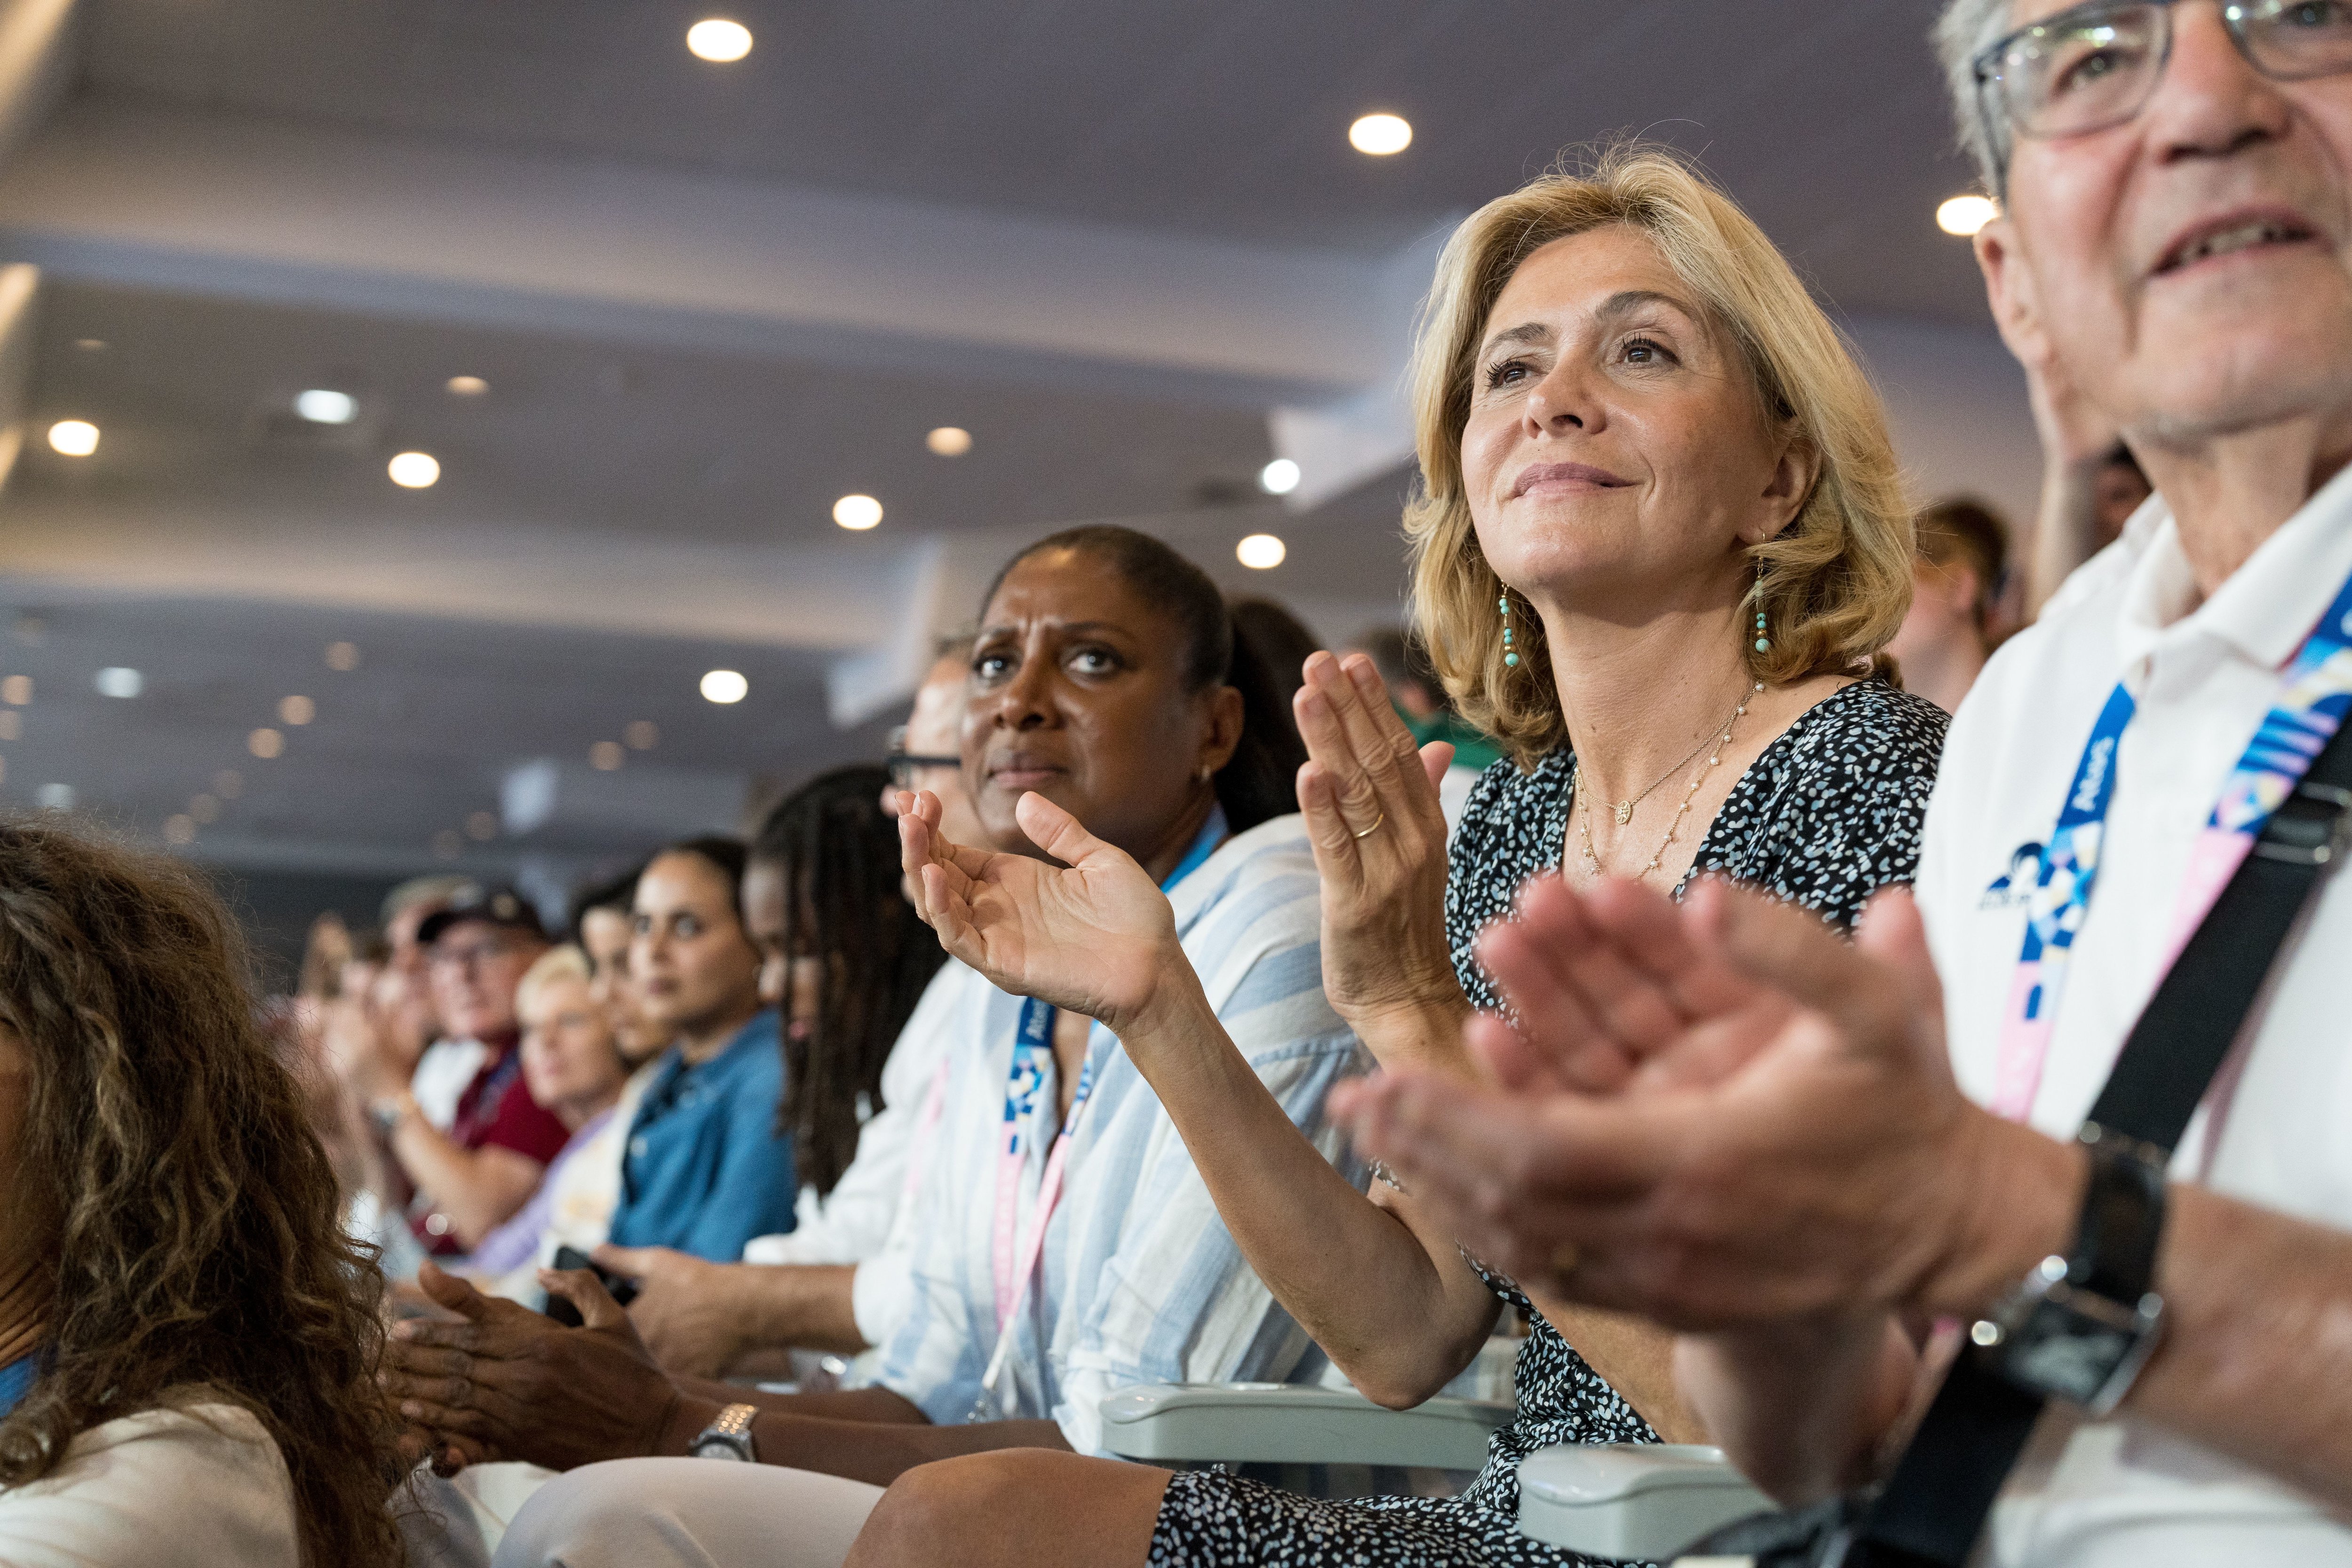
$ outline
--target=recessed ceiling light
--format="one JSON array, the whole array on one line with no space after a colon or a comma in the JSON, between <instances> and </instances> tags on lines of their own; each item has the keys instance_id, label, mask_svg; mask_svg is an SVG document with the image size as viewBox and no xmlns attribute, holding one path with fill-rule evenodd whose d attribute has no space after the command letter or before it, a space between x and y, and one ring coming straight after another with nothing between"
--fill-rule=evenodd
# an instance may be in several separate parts
<instances>
[{"instance_id":1,"label":"recessed ceiling light","mask_svg":"<svg viewBox=\"0 0 2352 1568\"><path fill-rule=\"evenodd\" d=\"M589 750L589 759L592 766L600 771L616 771L625 763L625 752L621 743L609 740L604 740L593 743ZM709 696L709 680L706 677L704 695Z\"/></svg>"},{"instance_id":2,"label":"recessed ceiling light","mask_svg":"<svg viewBox=\"0 0 2352 1568\"><path fill-rule=\"evenodd\" d=\"M833 517L837 525L846 530L864 531L876 527L883 519L883 507L875 498L861 493L843 496L833 507Z\"/></svg>"},{"instance_id":3,"label":"recessed ceiling light","mask_svg":"<svg viewBox=\"0 0 2352 1568\"><path fill-rule=\"evenodd\" d=\"M355 644L348 641L338 641L328 645L323 657L328 667L338 671L348 672L356 668L361 661L360 650Z\"/></svg>"},{"instance_id":4,"label":"recessed ceiling light","mask_svg":"<svg viewBox=\"0 0 2352 1568\"><path fill-rule=\"evenodd\" d=\"M281 700L278 710L281 721L291 727L299 727L309 724L316 716L316 706L313 700L305 695L289 695Z\"/></svg>"},{"instance_id":5,"label":"recessed ceiling light","mask_svg":"<svg viewBox=\"0 0 2352 1568\"><path fill-rule=\"evenodd\" d=\"M708 700L717 704L732 704L741 700L748 695L749 682L741 673L733 670L721 668L709 671L700 679L699 692Z\"/></svg>"},{"instance_id":6,"label":"recessed ceiling light","mask_svg":"<svg viewBox=\"0 0 2352 1568\"><path fill-rule=\"evenodd\" d=\"M348 424L355 416L358 405L355 398L342 391L314 387L299 393L294 401L295 411L303 419L315 423L332 425Z\"/></svg>"},{"instance_id":7,"label":"recessed ceiling light","mask_svg":"<svg viewBox=\"0 0 2352 1568\"><path fill-rule=\"evenodd\" d=\"M1301 479L1300 466L1292 459L1277 458L1267 463L1260 471L1258 482L1261 488L1269 494L1285 495L1296 489Z\"/></svg>"},{"instance_id":8,"label":"recessed ceiling light","mask_svg":"<svg viewBox=\"0 0 2352 1568\"><path fill-rule=\"evenodd\" d=\"M70 419L54 423L48 430L47 438L52 448L59 454L73 457L86 457L94 453L100 445L100 432L96 426L86 421Z\"/></svg>"},{"instance_id":9,"label":"recessed ceiling light","mask_svg":"<svg viewBox=\"0 0 2352 1568\"><path fill-rule=\"evenodd\" d=\"M1409 146L1412 138L1412 129L1405 120L1394 114L1380 112L1364 115L1354 121L1349 129L1349 141L1357 150L1369 155L1388 156L1400 153Z\"/></svg>"},{"instance_id":10,"label":"recessed ceiling light","mask_svg":"<svg viewBox=\"0 0 2352 1568\"><path fill-rule=\"evenodd\" d=\"M139 669L124 667L107 667L97 671L93 680L94 687L100 694L110 698L129 700L138 698L143 690L143 676Z\"/></svg>"},{"instance_id":11,"label":"recessed ceiling light","mask_svg":"<svg viewBox=\"0 0 2352 1568\"><path fill-rule=\"evenodd\" d=\"M33 699L33 680L29 675L17 674L0 679L0 700L13 706L27 706Z\"/></svg>"},{"instance_id":12,"label":"recessed ceiling light","mask_svg":"<svg viewBox=\"0 0 2352 1568\"><path fill-rule=\"evenodd\" d=\"M1998 205L1982 195L1967 194L1948 198L1938 205L1936 215L1937 225L1946 233L1957 237L1971 237L2000 214Z\"/></svg>"},{"instance_id":13,"label":"recessed ceiling light","mask_svg":"<svg viewBox=\"0 0 2352 1568\"><path fill-rule=\"evenodd\" d=\"M167 818L163 826L163 837L167 843L178 847L184 847L194 843L197 834L197 825L193 816L185 814L177 814Z\"/></svg>"},{"instance_id":14,"label":"recessed ceiling light","mask_svg":"<svg viewBox=\"0 0 2352 1568\"><path fill-rule=\"evenodd\" d=\"M932 430L926 436L926 445L932 453L944 457L957 457L967 453L972 446L972 438L968 431L955 426L941 426Z\"/></svg>"},{"instance_id":15,"label":"recessed ceiling light","mask_svg":"<svg viewBox=\"0 0 2352 1568\"><path fill-rule=\"evenodd\" d=\"M1266 533L1257 533L1244 537L1236 546L1236 559L1244 566L1258 570L1265 570L1280 565L1286 556L1286 547L1279 537Z\"/></svg>"},{"instance_id":16,"label":"recessed ceiling light","mask_svg":"<svg viewBox=\"0 0 2352 1568\"><path fill-rule=\"evenodd\" d=\"M474 397L485 395L489 389L489 384L483 377L468 374L452 376L445 384L445 389L449 395L463 397Z\"/></svg>"},{"instance_id":17,"label":"recessed ceiling light","mask_svg":"<svg viewBox=\"0 0 2352 1568\"><path fill-rule=\"evenodd\" d=\"M440 466L436 458L426 453L412 451L398 454L390 460L387 472L394 482L404 488L416 489L428 488L436 482L440 475Z\"/></svg>"},{"instance_id":18,"label":"recessed ceiling light","mask_svg":"<svg viewBox=\"0 0 2352 1568\"><path fill-rule=\"evenodd\" d=\"M259 759L268 760L276 758L282 754L284 748L284 738L281 732L275 729L264 727L252 731L248 736L247 748L251 754Z\"/></svg>"},{"instance_id":19,"label":"recessed ceiling light","mask_svg":"<svg viewBox=\"0 0 2352 1568\"><path fill-rule=\"evenodd\" d=\"M624 740L630 748L640 751L650 751L659 743L659 730L653 721L641 720L630 722L624 731Z\"/></svg>"},{"instance_id":20,"label":"recessed ceiling light","mask_svg":"<svg viewBox=\"0 0 2352 1568\"><path fill-rule=\"evenodd\" d=\"M78 798L76 789L71 784L63 783L47 783L39 786L36 793L37 803L44 808L59 811L68 811L74 808Z\"/></svg>"},{"instance_id":21,"label":"recessed ceiling light","mask_svg":"<svg viewBox=\"0 0 2352 1568\"><path fill-rule=\"evenodd\" d=\"M752 49L752 36L748 28L734 20L714 17L699 21L688 29L686 41L689 51L701 59L717 63L730 63L745 58Z\"/></svg>"}]
</instances>

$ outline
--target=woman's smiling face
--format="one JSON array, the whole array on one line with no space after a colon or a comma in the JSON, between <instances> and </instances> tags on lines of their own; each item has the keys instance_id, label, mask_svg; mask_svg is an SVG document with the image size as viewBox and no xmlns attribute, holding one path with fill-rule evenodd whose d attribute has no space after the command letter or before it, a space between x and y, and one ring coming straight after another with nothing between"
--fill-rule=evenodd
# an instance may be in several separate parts
<instances>
[{"instance_id":1,"label":"woman's smiling face","mask_svg":"<svg viewBox=\"0 0 2352 1568\"><path fill-rule=\"evenodd\" d=\"M1187 691L1188 647L1176 619L1147 602L1108 559L1084 551L1057 547L1024 556L1007 572L986 607L973 654L972 697L963 732L964 770L982 824L998 849L1034 852L1012 815L1021 795L1033 790L1071 812L1093 833L1145 861L1211 788L1207 779L1231 757L1239 724L1220 722L1222 688Z\"/></svg>"},{"instance_id":2,"label":"woman's smiling face","mask_svg":"<svg viewBox=\"0 0 2352 1568\"><path fill-rule=\"evenodd\" d=\"M1655 613L1662 598L1716 597L1744 571L1743 546L1771 537L1794 516L1811 471L1785 472L1785 440L1768 427L1741 357L1643 233L1613 224L1545 244L1518 264L1486 322L1461 447L1465 488L1480 546L1503 580L1531 596L1637 621Z\"/></svg>"}]
</instances>

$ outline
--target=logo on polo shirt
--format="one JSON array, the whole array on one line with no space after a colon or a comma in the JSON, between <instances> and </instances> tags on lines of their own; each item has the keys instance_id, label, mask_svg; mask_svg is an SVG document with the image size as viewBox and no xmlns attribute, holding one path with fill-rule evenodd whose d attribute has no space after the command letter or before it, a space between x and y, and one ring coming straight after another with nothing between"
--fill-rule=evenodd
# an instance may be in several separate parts
<instances>
[{"instance_id":1,"label":"logo on polo shirt","mask_svg":"<svg viewBox=\"0 0 2352 1568\"><path fill-rule=\"evenodd\" d=\"M2007 870L1986 888L1979 903L1979 910L1990 911L2023 907L2031 902L2045 846L2039 842L2029 842L2019 847L2011 856Z\"/></svg>"}]
</instances>

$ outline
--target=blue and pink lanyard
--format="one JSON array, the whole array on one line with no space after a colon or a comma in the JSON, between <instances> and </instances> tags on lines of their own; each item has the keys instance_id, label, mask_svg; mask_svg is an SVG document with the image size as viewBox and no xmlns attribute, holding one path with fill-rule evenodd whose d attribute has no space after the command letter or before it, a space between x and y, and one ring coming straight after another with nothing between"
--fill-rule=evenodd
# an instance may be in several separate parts
<instances>
[{"instance_id":1,"label":"blue and pink lanyard","mask_svg":"<svg viewBox=\"0 0 2352 1568\"><path fill-rule=\"evenodd\" d=\"M2039 1090L2074 942L2083 927L2099 869L2122 737L2137 709L2134 698L2119 682L2101 711L2072 779L2055 828L2039 860L2019 963L2003 1014L1991 1109L2010 1120L2026 1121ZM2274 811L2288 798L2352 707L2352 578L2347 580L2285 668L2279 692L2228 779L2193 847L2158 973L2166 973L2244 859Z\"/></svg>"},{"instance_id":2,"label":"blue and pink lanyard","mask_svg":"<svg viewBox=\"0 0 2352 1568\"><path fill-rule=\"evenodd\" d=\"M1036 1274L1047 1226L1064 1184L1072 1142L1095 1087L1098 1061L1090 1049L1068 1108L1053 1140L1025 1236L1015 1237L1020 1178L1034 1141L1024 1141L1024 1131L1033 1126L1044 1091L1045 1065L1051 1058L1056 1009L1032 997L1023 1003L1009 1068L992 1228L992 1276L997 1340L983 1377L983 1404L988 1402L1000 1383L1013 1336L1008 1330ZM1205 862L1229 834L1223 809L1216 805L1181 860L1160 884L1164 894Z\"/></svg>"}]
</instances>

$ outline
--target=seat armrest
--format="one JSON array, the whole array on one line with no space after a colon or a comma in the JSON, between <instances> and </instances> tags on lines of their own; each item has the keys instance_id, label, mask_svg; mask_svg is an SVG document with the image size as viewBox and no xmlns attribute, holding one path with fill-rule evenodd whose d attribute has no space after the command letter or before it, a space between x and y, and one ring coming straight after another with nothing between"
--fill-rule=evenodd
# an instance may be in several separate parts
<instances>
[{"instance_id":1,"label":"seat armrest","mask_svg":"<svg viewBox=\"0 0 2352 1568\"><path fill-rule=\"evenodd\" d=\"M1538 1541L1588 1556L1618 1561L1667 1562L1683 1547L1727 1523L1777 1506L1729 1465L1721 1449L1698 1445L1616 1444L1555 1447L1529 1456L1520 1463L1520 1532Z\"/></svg>"},{"instance_id":2,"label":"seat armrest","mask_svg":"<svg viewBox=\"0 0 2352 1568\"><path fill-rule=\"evenodd\" d=\"M1126 1458L1166 1463L1272 1463L1383 1466L1475 1470L1485 1465L1489 1435L1509 1420L1514 1407L1505 1403L1440 1397L1403 1412L1378 1406L1355 1390L1280 1384L1143 1385L1121 1390L1102 1402L1103 1440L1109 1451Z\"/></svg>"}]
</instances>

